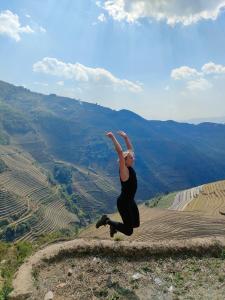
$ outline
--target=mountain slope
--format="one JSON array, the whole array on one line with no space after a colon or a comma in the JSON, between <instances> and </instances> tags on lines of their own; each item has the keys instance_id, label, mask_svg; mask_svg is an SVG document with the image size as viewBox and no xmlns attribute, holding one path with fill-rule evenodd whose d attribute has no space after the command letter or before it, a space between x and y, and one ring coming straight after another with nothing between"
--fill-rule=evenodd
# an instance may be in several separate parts
<instances>
[{"instance_id":1,"label":"mountain slope","mask_svg":"<svg viewBox=\"0 0 225 300\"><path fill-rule=\"evenodd\" d=\"M180 190L225 178L225 125L220 124L206 123L196 125L166 121L148 121L127 110L116 111L93 104L54 95L43 95L31 92L23 87L17 87L0 81L0 141L21 147L30 153L43 166L52 170L56 161L62 161L82 169L87 173L91 170L104 180L112 185L114 191L107 194L101 193L101 185L93 199L101 206L106 204L107 209L112 211L115 205L115 198L119 193L118 168L116 164L116 155L110 141L104 136L104 132L108 130L116 131L121 128L129 134L135 147L136 157L135 168L137 172L139 188L137 194L137 199L143 200L148 199L159 193ZM82 174L74 170L72 191L76 196L80 193L76 181L82 181Z\"/></svg>"},{"instance_id":2,"label":"mountain slope","mask_svg":"<svg viewBox=\"0 0 225 300\"><path fill-rule=\"evenodd\" d=\"M73 225L79 221L76 215L69 212L65 207L65 202L60 196L56 187L52 187L49 183L46 175L40 168L36 166L36 163L29 154L20 149L9 146L0 146L0 155L1 159L8 168L0 173L0 224L1 226L0 237L5 240L9 241L22 239L31 241L41 234L48 233L62 229L66 229L73 228Z\"/></svg>"},{"instance_id":3,"label":"mountain slope","mask_svg":"<svg viewBox=\"0 0 225 300\"><path fill-rule=\"evenodd\" d=\"M217 217L221 217L220 212L225 212L225 181L223 180L224 181L220 181L204 185L198 195L183 205L181 209L183 211L196 211L200 213L201 214L213 216Z\"/></svg>"}]
</instances>

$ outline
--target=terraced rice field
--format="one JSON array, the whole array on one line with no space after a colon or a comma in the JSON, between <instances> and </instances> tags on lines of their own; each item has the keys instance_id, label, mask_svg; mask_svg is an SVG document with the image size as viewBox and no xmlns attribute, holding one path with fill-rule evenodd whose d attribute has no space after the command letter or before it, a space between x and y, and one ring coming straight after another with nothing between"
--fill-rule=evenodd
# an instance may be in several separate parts
<instances>
[{"instance_id":1,"label":"terraced rice field","mask_svg":"<svg viewBox=\"0 0 225 300\"><path fill-rule=\"evenodd\" d=\"M111 181L106 178L101 177L100 175L90 170L84 169L73 165L73 178L74 176L73 184L73 188L76 193L79 200L79 207L89 214L93 216L97 213L106 211L110 209L114 206L114 200L118 195L117 189Z\"/></svg>"},{"instance_id":2,"label":"terraced rice field","mask_svg":"<svg viewBox=\"0 0 225 300\"><path fill-rule=\"evenodd\" d=\"M21 215L26 212L28 208L27 203L22 201L14 194L10 193L4 189L1 189L0 192L0 220L8 219L9 216L20 215Z\"/></svg>"},{"instance_id":3,"label":"terraced rice field","mask_svg":"<svg viewBox=\"0 0 225 300\"><path fill-rule=\"evenodd\" d=\"M19 139L14 141L16 145L18 144L24 149L30 153L31 153L33 158L35 159L40 163L46 163L50 161L49 155L46 151L46 145L44 141L40 139L41 140L35 140L36 136L35 137L27 136L26 134L22 140L21 137Z\"/></svg>"},{"instance_id":4,"label":"terraced rice field","mask_svg":"<svg viewBox=\"0 0 225 300\"><path fill-rule=\"evenodd\" d=\"M200 214L208 215L210 216L221 217L220 212L219 214L220 211L225 212L225 181L219 181L217 182L211 183L203 186L198 195L195 197L182 208L183 211L190 212L194 211L199 213Z\"/></svg>"},{"instance_id":5,"label":"terraced rice field","mask_svg":"<svg viewBox=\"0 0 225 300\"><path fill-rule=\"evenodd\" d=\"M40 168L36 167L36 163L30 155L15 148L7 146L0 146L0 157L5 162L8 167L8 169L0 174L0 221L16 225L26 222L30 225L30 230L21 236L18 237L18 240L33 240L39 235L45 233L49 233L62 228L70 228L72 223L78 222L78 218L73 214L66 210L63 200L58 196L57 191L53 191L52 187L48 184L47 177Z\"/></svg>"},{"instance_id":6,"label":"terraced rice field","mask_svg":"<svg viewBox=\"0 0 225 300\"><path fill-rule=\"evenodd\" d=\"M150 208L143 205L140 208L141 226L134 230L134 234L130 237L120 234L116 234L115 238L124 240L128 239L131 241L147 241L151 242L165 240L170 240L174 239L179 240L200 237L225 236L225 219L222 215L218 218L204 216L193 212L184 212L164 209ZM96 229L94 224L80 232L80 237L86 238L109 239L109 230L108 226L103 227ZM119 214L114 214L111 219L120 220Z\"/></svg>"},{"instance_id":7,"label":"terraced rice field","mask_svg":"<svg viewBox=\"0 0 225 300\"><path fill-rule=\"evenodd\" d=\"M201 191L203 187L203 185L201 186L199 186L189 189L179 192L176 194L173 202L169 209L183 211L184 207L190 203L193 199L197 197Z\"/></svg>"}]
</instances>

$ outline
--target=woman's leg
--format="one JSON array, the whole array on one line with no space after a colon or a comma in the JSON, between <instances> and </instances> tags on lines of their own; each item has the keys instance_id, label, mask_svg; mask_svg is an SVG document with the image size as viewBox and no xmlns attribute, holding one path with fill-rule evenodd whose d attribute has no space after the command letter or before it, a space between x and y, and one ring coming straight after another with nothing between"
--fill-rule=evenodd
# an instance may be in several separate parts
<instances>
[{"instance_id":1,"label":"woman's leg","mask_svg":"<svg viewBox=\"0 0 225 300\"><path fill-rule=\"evenodd\" d=\"M132 208L133 224L133 228L136 228L140 226L140 217L138 207L136 203L135 202L134 200L132 204Z\"/></svg>"},{"instance_id":2,"label":"woman's leg","mask_svg":"<svg viewBox=\"0 0 225 300\"><path fill-rule=\"evenodd\" d=\"M120 214L123 221L123 223L110 220L110 218L106 223L112 226L118 231L123 233L124 234L129 236L132 235L133 231L133 219L132 206L130 200L129 202L123 199L119 199L117 203L118 210Z\"/></svg>"}]
</instances>

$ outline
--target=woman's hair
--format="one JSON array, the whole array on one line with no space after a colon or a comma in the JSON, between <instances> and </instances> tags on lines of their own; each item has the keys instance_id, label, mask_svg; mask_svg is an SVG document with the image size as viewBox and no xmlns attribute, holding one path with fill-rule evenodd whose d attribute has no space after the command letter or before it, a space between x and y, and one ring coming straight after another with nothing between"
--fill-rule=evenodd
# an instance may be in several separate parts
<instances>
[{"instance_id":1,"label":"woman's hair","mask_svg":"<svg viewBox=\"0 0 225 300\"><path fill-rule=\"evenodd\" d=\"M125 160L127 156L129 154L130 154L134 157L135 156L133 151L131 150L125 150L127 151L123 151L123 156ZM119 159L117 159L117 162L119 162Z\"/></svg>"},{"instance_id":2,"label":"woman's hair","mask_svg":"<svg viewBox=\"0 0 225 300\"><path fill-rule=\"evenodd\" d=\"M134 152L131 150L126 150L128 151L123 151L123 157L125 158L129 155L127 154L132 154L130 155L134 156Z\"/></svg>"}]
</instances>

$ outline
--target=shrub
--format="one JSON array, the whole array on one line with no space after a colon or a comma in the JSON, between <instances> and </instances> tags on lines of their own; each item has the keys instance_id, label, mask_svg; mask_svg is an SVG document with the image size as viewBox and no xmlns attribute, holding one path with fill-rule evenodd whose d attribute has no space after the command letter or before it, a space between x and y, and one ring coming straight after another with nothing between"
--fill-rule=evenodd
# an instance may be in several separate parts
<instances>
[{"instance_id":1,"label":"shrub","mask_svg":"<svg viewBox=\"0 0 225 300\"><path fill-rule=\"evenodd\" d=\"M68 184L72 182L72 173L71 169L61 165L56 165L54 168L53 173L54 177L59 183L64 184Z\"/></svg>"},{"instance_id":2,"label":"shrub","mask_svg":"<svg viewBox=\"0 0 225 300\"><path fill-rule=\"evenodd\" d=\"M0 159L0 173L3 173L6 169L7 171L8 167L2 159Z\"/></svg>"}]
</instances>

